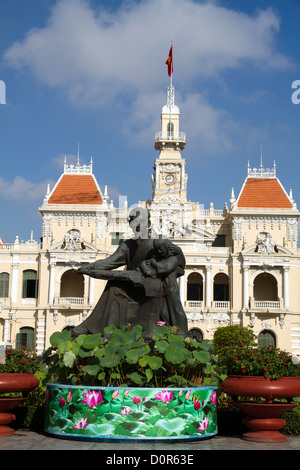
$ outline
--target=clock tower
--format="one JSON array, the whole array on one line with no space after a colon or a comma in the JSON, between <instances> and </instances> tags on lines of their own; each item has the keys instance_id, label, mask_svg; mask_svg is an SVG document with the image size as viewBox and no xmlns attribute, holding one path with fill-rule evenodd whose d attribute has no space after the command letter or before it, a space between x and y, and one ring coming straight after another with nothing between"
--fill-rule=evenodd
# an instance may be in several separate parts
<instances>
[{"instance_id":1,"label":"clock tower","mask_svg":"<svg viewBox=\"0 0 300 470\"><path fill-rule=\"evenodd\" d=\"M179 130L179 123L180 113L179 108L175 104L174 86L172 84L168 86L167 95L167 103L162 107L161 118L161 131L157 132L155 136L155 149L159 151L159 157L155 159L154 166L155 173L152 176L152 198L153 202L166 202L168 198L171 201L176 201L186 202L187 176L185 172L185 159L182 158L181 151L185 148L186 134Z\"/></svg>"}]
</instances>

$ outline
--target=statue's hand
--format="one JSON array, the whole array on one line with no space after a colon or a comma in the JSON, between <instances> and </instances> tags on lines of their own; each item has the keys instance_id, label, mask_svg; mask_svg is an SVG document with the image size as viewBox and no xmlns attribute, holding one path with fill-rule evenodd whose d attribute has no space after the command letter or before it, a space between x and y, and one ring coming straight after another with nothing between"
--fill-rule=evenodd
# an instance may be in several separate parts
<instances>
[{"instance_id":1,"label":"statue's hand","mask_svg":"<svg viewBox=\"0 0 300 470\"><path fill-rule=\"evenodd\" d=\"M80 274L89 274L91 270L89 265L84 265L86 266L83 266L77 269L77 273Z\"/></svg>"}]
</instances>

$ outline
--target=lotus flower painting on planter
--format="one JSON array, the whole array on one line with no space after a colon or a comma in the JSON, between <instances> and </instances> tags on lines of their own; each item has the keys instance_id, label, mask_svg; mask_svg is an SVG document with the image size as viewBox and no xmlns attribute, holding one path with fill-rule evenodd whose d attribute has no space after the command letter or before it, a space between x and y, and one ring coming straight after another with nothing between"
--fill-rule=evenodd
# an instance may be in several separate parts
<instances>
[{"instance_id":1,"label":"lotus flower painting on planter","mask_svg":"<svg viewBox=\"0 0 300 470\"><path fill-rule=\"evenodd\" d=\"M51 338L51 348L43 355L47 362L49 380L47 386L47 395L45 417L45 432L72 438L89 439L117 438L122 439L198 439L215 435L217 431L217 389L221 379L217 372L217 360L213 353L215 347L209 342L202 342L176 334L176 330L164 325L154 328L152 341L146 342L143 336L143 328L137 325L132 328L126 327L110 327L105 330L105 334L82 335L72 340L70 332L54 333Z\"/></svg>"},{"instance_id":2,"label":"lotus flower painting on planter","mask_svg":"<svg viewBox=\"0 0 300 470\"><path fill-rule=\"evenodd\" d=\"M101 388L96 387L89 389L85 387L67 386L49 383L47 392L45 432L76 438L88 438L149 439L183 439L207 437L215 435L217 431L216 408L216 387L206 387L191 389L182 389L174 388L165 390L161 389L144 388L118 389L113 387Z\"/></svg>"}]
</instances>

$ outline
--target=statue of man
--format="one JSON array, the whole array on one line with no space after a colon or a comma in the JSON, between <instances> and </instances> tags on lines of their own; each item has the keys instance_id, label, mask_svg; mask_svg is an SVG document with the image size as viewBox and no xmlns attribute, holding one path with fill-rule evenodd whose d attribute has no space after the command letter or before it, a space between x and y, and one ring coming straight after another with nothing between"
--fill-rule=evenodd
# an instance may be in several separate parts
<instances>
[{"instance_id":1,"label":"statue of man","mask_svg":"<svg viewBox=\"0 0 300 470\"><path fill-rule=\"evenodd\" d=\"M134 238L122 242L114 253L104 260L100 260L78 269L78 274L86 274L92 277L107 280L106 287L94 309L87 319L78 326L73 329L73 336L103 332L104 328L109 325L120 326L129 324L134 325L139 324L144 326L144 332L147 339L152 338L152 330L158 321L166 321L170 326L179 326L179 334L187 335L187 319L180 301L177 278L184 274L185 260L181 249L165 239L162 243L149 237L150 218L147 210L139 207L132 210L129 215L129 224L134 233ZM126 266L126 270L119 270L115 268Z\"/></svg>"}]
</instances>

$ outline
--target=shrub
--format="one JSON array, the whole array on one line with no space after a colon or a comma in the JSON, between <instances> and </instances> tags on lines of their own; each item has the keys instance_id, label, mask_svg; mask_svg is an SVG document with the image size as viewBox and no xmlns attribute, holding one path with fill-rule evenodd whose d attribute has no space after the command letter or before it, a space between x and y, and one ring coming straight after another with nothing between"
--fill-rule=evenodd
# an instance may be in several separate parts
<instances>
[{"instance_id":1,"label":"shrub","mask_svg":"<svg viewBox=\"0 0 300 470\"><path fill-rule=\"evenodd\" d=\"M40 369L41 361L40 357L30 350L21 347L14 349L6 348L5 355L6 355L4 363L0 363L0 373L29 373L33 374Z\"/></svg>"},{"instance_id":2,"label":"shrub","mask_svg":"<svg viewBox=\"0 0 300 470\"><path fill-rule=\"evenodd\" d=\"M298 358L285 351L276 348L270 345L271 346L258 349L245 346L236 351L229 351L223 354L222 359L222 366L228 375L262 376L268 378L277 379L283 377L296 377L300 376L300 366Z\"/></svg>"},{"instance_id":3,"label":"shrub","mask_svg":"<svg viewBox=\"0 0 300 470\"><path fill-rule=\"evenodd\" d=\"M221 327L216 330L214 337L214 345L216 354L218 354L219 359L229 352L233 351L237 351L244 346L248 347L256 345L256 338L254 333L251 327L242 327L238 325L230 325L225 327Z\"/></svg>"}]
</instances>

